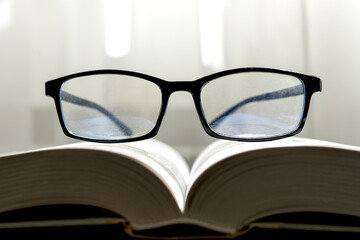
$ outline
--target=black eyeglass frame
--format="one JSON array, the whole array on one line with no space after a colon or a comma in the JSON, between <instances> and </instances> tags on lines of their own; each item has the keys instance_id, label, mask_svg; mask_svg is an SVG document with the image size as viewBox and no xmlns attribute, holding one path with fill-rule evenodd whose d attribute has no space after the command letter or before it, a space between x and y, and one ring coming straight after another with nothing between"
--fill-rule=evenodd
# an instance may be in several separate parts
<instances>
[{"instance_id":1,"label":"black eyeglass frame","mask_svg":"<svg viewBox=\"0 0 360 240\"><path fill-rule=\"evenodd\" d=\"M301 132L305 124L309 108L312 95L316 92L321 92L322 86L321 79L317 77L300 73L277 69L256 67L250 68L240 68L227 70L208 75L193 81L168 81L142 73L124 70L106 69L81 72L69 75L45 82L45 95L52 97L55 103L57 114L64 134L69 137L85 141L104 143L118 143L144 140L156 136L160 127L162 121L165 114L169 99L171 94L177 91L184 91L188 92L192 95L197 113L201 123L206 133L213 137L221 139L246 142L255 142L275 140L292 136ZM241 73L248 73L253 72L273 73L287 75L295 77L301 81L305 88L305 103L301 120L298 126L294 131L287 134L271 137L255 139L243 138L237 138L220 135L213 131L207 122L203 113L201 105L201 90L210 81L229 75ZM61 87L63 83L71 79L81 77L97 75L105 75L103 74L123 75L135 77L143 79L152 82L160 88L162 95L162 103L158 118L154 127L150 132L142 136L120 140L96 139L86 138L72 134L67 128L62 114L60 94L61 94Z\"/></svg>"}]
</instances>

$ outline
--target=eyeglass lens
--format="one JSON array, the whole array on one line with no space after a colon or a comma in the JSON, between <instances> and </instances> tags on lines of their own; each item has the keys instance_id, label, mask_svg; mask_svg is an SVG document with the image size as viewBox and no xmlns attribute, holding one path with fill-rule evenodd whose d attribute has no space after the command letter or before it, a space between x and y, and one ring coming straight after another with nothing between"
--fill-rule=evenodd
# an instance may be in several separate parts
<instances>
[{"instance_id":1,"label":"eyeglass lens","mask_svg":"<svg viewBox=\"0 0 360 240\"><path fill-rule=\"evenodd\" d=\"M292 76L281 74L261 72L249 72L229 75L211 81L202 88L201 95L201 102L203 113L208 124L213 131L222 136L247 139L259 139L280 136L294 132L298 127L301 121L303 112L305 97L305 92L303 84L298 78Z\"/></svg>"},{"instance_id":2,"label":"eyeglass lens","mask_svg":"<svg viewBox=\"0 0 360 240\"><path fill-rule=\"evenodd\" d=\"M160 111L162 101L160 88L152 82L140 78L123 75L107 75L95 75L77 78L66 81L61 88L61 108L64 121L69 132L77 136L90 139L123 140L143 136L149 133L154 127Z\"/></svg>"}]
</instances>

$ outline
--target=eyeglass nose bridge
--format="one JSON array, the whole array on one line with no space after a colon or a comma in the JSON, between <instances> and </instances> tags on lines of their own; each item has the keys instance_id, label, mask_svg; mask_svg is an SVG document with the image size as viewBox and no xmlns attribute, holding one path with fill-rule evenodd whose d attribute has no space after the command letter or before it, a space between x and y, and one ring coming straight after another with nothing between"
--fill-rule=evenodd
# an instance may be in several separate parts
<instances>
[{"instance_id":1,"label":"eyeglass nose bridge","mask_svg":"<svg viewBox=\"0 0 360 240\"><path fill-rule=\"evenodd\" d=\"M165 90L163 97L164 97L163 108L158 120L159 121L157 125L159 127L166 110L169 99L171 94L177 92L187 92L191 94L194 101L196 111L200 120L200 121L204 128L207 133L211 135L212 134L209 128L206 123L206 121L202 113L200 99L201 92L200 94L201 89L204 84L205 83L198 80L193 80L195 81L177 81L165 82L166 86L162 89ZM157 131L159 129L157 129L153 131Z\"/></svg>"},{"instance_id":2,"label":"eyeglass nose bridge","mask_svg":"<svg viewBox=\"0 0 360 240\"><path fill-rule=\"evenodd\" d=\"M175 92L183 91L188 92L193 95L200 91L201 85L199 85L197 81L174 81L172 82L167 82L166 85L167 83L166 89L167 87L167 93L170 95Z\"/></svg>"}]
</instances>

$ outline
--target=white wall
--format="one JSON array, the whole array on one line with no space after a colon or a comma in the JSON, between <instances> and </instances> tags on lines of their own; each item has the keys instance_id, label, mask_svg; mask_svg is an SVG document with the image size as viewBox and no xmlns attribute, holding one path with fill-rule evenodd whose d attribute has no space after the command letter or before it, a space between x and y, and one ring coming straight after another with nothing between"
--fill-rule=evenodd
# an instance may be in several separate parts
<instances>
[{"instance_id":1,"label":"white wall","mask_svg":"<svg viewBox=\"0 0 360 240\"><path fill-rule=\"evenodd\" d=\"M334 0L330 1L321 0L323 1L312 1L308 3L309 41L309 71L314 74L318 74L323 80L323 91L314 102L312 114L312 120L314 135L318 138L350 144L356 145L360 145L360 66L360 2L355 0L337 1Z\"/></svg>"},{"instance_id":2,"label":"white wall","mask_svg":"<svg viewBox=\"0 0 360 240\"><path fill-rule=\"evenodd\" d=\"M131 41L129 54L118 58L109 57L105 52L104 15L103 1L77 1L67 0L59 1L37 0L0 0L0 108L1 112L0 137L0 153L23 150L66 143L74 141L63 135L59 125L52 100L44 95L44 83L48 80L76 72L104 68L126 69L145 73L169 80L193 80L210 73L231 68L258 66L287 69L319 76L323 81L323 92L314 96L311 103L308 121L301 136L312 137L360 146L360 93L360 70L358 66L360 62L360 2L355 0L336 1L320 0L314 1L290 0L227 0L222 2L183 0L131 0ZM165 118L157 138L166 141L190 157L205 145L213 141L202 129L189 94L176 92L171 98Z\"/></svg>"}]
</instances>

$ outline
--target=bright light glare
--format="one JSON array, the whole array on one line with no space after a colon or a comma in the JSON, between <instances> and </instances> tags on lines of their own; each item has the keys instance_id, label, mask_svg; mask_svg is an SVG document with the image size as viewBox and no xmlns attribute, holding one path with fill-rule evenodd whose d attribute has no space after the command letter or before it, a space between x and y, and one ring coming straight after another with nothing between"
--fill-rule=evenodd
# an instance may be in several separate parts
<instances>
[{"instance_id":1,"label":"bright light glare","mask_svg":"<svg viewBox=\"0 0 360 240\"><path fill-rule=\"evenodd\" d=\"M105 50L107 55L111 57L121 57L126 55L130 52L131 46L131 0L104 0L104 12L105 34Z\"/></svg>"},{"instance_id":2,"label":"bright light glare","mask_svg":"<svg viewBox=\"0 0 360 240\"><path fill-rule=\"evenodd\" d=\"M9 0L0 0L0 31L6 28L10 25L11 17L12 2Z\"/></svg>"},{"instance_id":3,"label":"bright light glare","mask_svg":"<svg viewBox=\"0 0 360 240\"><path fill-rule=\"evenodd\" d=\"M218 0L199 0L199 14L200 32L200 36L201 60L204 66L213 68L213 69L217 70L222 68L224 64L223 33L223 2Z\"/></svg>"}]
</instances>

